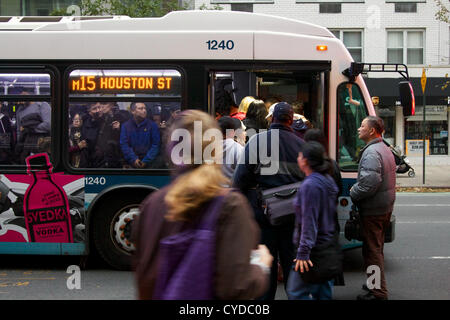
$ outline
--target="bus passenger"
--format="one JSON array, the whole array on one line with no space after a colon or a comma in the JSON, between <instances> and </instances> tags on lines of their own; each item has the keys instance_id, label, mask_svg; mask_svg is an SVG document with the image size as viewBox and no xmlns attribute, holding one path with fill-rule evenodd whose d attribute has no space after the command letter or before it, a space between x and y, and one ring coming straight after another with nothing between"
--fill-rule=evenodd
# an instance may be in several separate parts
<instances>
[{"instance_id":1,"label":"bus passenger","mask_svg":"<svg viewBox=\"0 0 450 320\"><path fill-rule=\"evenodd\" d=\"M33 102L28 101L24 102L18 102L18 107L16 113L17 135L17 141L16 152L19 156L20 163L25 163L25 160L30 154L39 152L39 148L38 144L39 138L48 137L50 136L51 124L51 106L46 102ZM27 92L23 91L22 94L30 94Z\"/></svg>"},{"instance_id":2,"label":"bus passenger","mask_svg":"<svg viewBox=\"0 0 450 320\"><path fill-rule=\"evenodd\" d=\"M81 141L85 141L86 146L81 150L80 159L80 168L86 168L97 167L97 164L103 160L103 157L96 152L97 142L101 124L102 124L102 116L101 107L100 103L92 103L88 105L88 113L83 120L83 123L81 131Z\"/></svg>"},{"instance_id":3,"label":"bus passenger","mask_svg":"<svg viewBox=\"0 0 450 320\"><path fill-rule=\"evenodd\" d=\"M13 164L13 159L12 150L14 150L14 137L13 130L11 124L10 118L2 112L1 108L3 105L0 101L0 164Z\"/></svg>"},{"instance_id":4,"label":"bus passenger","mask_svg":"<svg viewBox=\"0 0 450 320\"><path fill-rule=\"evenodd\" d=\"M268 123L266 117L268 113L264 103L262 100L254 100L249 106L246 114L246 118L243 121L244 126L245 124L247 134L246 141L247 141L255 134L260 132L260 130L264 130L268 129Z\"/></svg>"},{"instance_id":5,"label":"bus passenger","mask_svg":"<svg viewBox=\"0 0 450 320\"><path fill-rule=\"evenodd\" d=\"M265 99L263 99L265 105L267 110L267 112L269 112L269 108L274 104L279 103L277 102L281 102L284 100L280 97L282 96L275 95L277 96L270 96Z\"/></svg>"},{"instance_id":6,"label":"bus passenger","mask_svg":"<svg viewBox=\"0 0 450 320\"><path fill-rule=\"evenodd\" d=\"M267 245L275 261L272 266L270 288L263 298L265 300L274 300L277 288L277 274L278 256L280 257L280 261L286 281L289 274L294 257L292 237L294 230L294 220L278 226L271 225L260 202L260 194L256 188L264 190L294 183L302 180L304 176L297 164L297 157L302 148L304 142L294 134L291 127L293 120L293 109L287 102L281 102L276 105L273 114L272 123L268 131L264 131L252 137L245 147L244 154L235 171L233 179L233 186L241 190L247 197L252 205L255 217L261 229L261 243ZM278 138L278 144L267 141L276 141Z\"/></svg>"},{"instance_id":7,"label":"bus passenger","mask_svg":"<svg viewBox=\"0 0 450 320\"><path fill-rule=\"evenodd\" d=\"M111 168L118 168L122 167L122 164L119 144L121 123L124 122L124 117L119 113L118 108L114 109L116 103L110 102L104 102L100 104L103 122L102 121L97 142L97 148L100 153L99 158L103 158L102 162L98 164L98 167Z\"/></svg>"},{"instance_id":8,"label":"bus passenger","mask_svg":"<svg viewBox=\"0 0 450 320\"><path fill-rule=\"evenodd\" d=\"M144 168L150 166L157 156L160 149L160 132L158 127L155 122L147 118L146 104L137 102L130 105L130 110L133 117L122 125L120 137L120 146L126 161L130 165L135 168Z\"/></svg>"},{"instance_id":9,"label":"bus passenger","mask_svg":"<svg viewBox=\"0 0 450 320\"><path fill-rule=\"evenodd\" d=\"M77 168L80 166L81 154L81 149L85 148L87 145L85 140L81 141L81 131L83 122L80 114L76 113L73 117L72 124L69 130L69 147L70 161L72 166Z\"/></svg>"},{"instance_id":10,"label":"bus passenger","mask_svg":"<svg viewBox=\"0 0 450 320\"><path fill-rule=\"evenodd\" d=\"M132 240L136 247L133 262L139 299L219 299L224 300L253 299L264 293L268 285L268 274L272 261L272 257L265 246L258 246L259 230L253 219L253 215L249 203L241 193L232 191L223 187L228 179L223 175L220 165L211 160L210 153L204 151L210 145L202 142L205 131L213 129L218 130L217 124L211 116L198 110L188 110L179 114L170 129L171 132L181 129L188 131L194 142L200 140L202 158L200 164L194 163L194 150L190 148L183 149L182 157L192 161L175 166L173 183L149 195L141 205L141 213L133 224ZM166 256L159 242L167 237L175 237L185 230L195 230L202 218L213 214L214 236L211 240L196 241L202 246L208 245L211 250L202 251L193 245L188 247L190 254L186 253L186 247L179 247L179 253L172 263L167 263ZM176 283L182 286L177 288L165 284L165 273L171 276L176 270L178 275L183 274L177 278L169 278L169 283ZM193 274L202 275L205 281L189 283L189 279L182 278ZM184 140L172 141L168 150L169 158L176 145ZM198 134L193 130L195 122L202 122L201 130ZM252 261L250 257L252 253L256 253ZM208 210L211 203L216 206Z\"/></svg>"},{"instance_id":11,"label":"bus passenger","mask_svg":"<svg viewBox=\"0 0 450 320\"><path fill-rule=\"evenodd\" d=\"M223 173L227 178L232 179L235 169L242 154L245 148L239 143L234 140L236 132L234 131L241 128L240 122L238 126L234 120L240 121L227 116L219 118L218 123L222 132L224 140L223 141L223 162L222 169Z\"/></svg>"},{"instance_id":12,"label":"bus passenger","mask_svg":"<svg viewBox=\"0 0 450 320\"><path fill-rule=\"evenodd\" d=\"M229 115L233 118L236 118L242 121L243 120L245 119L246 115L246 113L251 102L252 102L256 99L255 98L251 96L247 96L242 99L237 112Z\"/></svg>"}]
</instances>

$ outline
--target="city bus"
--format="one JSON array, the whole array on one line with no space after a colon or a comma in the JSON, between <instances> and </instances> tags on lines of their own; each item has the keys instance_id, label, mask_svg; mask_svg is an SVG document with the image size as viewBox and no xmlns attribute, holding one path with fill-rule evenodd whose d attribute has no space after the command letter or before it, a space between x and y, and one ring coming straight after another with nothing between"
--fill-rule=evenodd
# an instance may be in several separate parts
<instances>
[{"instance_id":1,"label":"city bus","mask_svg":"<svg viewBox=\"0 0 450 320\"><path fill-rule=\"evenodd\" d=\"M274 97L302 106L301 111L314 127L322 129L327 138L329 155L339 163L344 183L344 190L339 202L339 221L342 233L352 205L348 190L357 178L358 154L364 143L358 139L357 130L365 116L375 114L370 95L361 74L363 65L356 64L342 42L324 27L303 22L269 15L206 10L172 12L160 18L97 17L0 17L0 254L76 255L85 256L95 250L112 268L129 269L134 246L130 239L132 223L139 213L139 205L149 194L170 182L170 159L166 157L167 129L179 110L200 109L214 116L225 107L225 97L231 97L237 105L246 95L265 98ZM145 106L145 119L150 123L148 141L152 142L140 151L148 161L136 164L136 150L130 150L131 136L124 135L124 129L135 114L139 104ZM343 248L359 247L361 242L342 238Z\"/></svg>"}]
</instances>

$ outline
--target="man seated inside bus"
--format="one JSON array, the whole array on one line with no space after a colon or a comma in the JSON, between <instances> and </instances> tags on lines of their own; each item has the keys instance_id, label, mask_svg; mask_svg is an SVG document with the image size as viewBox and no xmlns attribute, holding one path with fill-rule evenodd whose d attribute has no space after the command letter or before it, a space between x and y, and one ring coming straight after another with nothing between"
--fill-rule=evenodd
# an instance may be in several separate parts
<instances>
[{"instance_id":1,"label":"man seated inside bus","mask_svg":"<svg viewBox=\"0 0 450 320\"><path fill-rule=\"evenodd\" d=\"M16 104L16 121L17 135L16 156L18 156L20 164L24 164L27 157L32 154L42 152L42 150L38 144L41 138L45 138L49 139L51 127L51 106L46 102L41 102L23 101ZM21 88L13 88L16 90L11 90L10 94L32 95L35 93L33 88L19 87Z\"/></svg>"},{"instance_id":2,"label":"man seated inside bus","mask_svg":"<svg viewBox=\"0 0 450 320\"><path fill-rule=\"evenodd\" d=\"M152 166L160 150L160 132L157 124L153 121L147 118L147 112L145 103L133 102L130 107L132 118L122 125L120 137L120 146L125 159L129 166L140 169Z\"/></svg>"}]
</instances>

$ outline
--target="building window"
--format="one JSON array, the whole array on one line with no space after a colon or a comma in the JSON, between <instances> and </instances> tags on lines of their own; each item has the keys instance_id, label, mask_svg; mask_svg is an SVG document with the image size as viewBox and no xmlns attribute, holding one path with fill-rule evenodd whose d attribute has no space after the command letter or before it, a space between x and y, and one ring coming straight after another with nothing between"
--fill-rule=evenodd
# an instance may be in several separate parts
<instances>
[{"instance_id":1,"label":"building window","mask_svg":"<svg viewBox=\"0 0 450 320\"><path fill-rule=\"evenodd\" d=\"M417 11L417 3L410 3L406 2L408 3L395 3L395 12L400 13L416 13Z\"/></svg>"},{"instance_id":2,"label":"building window","mask_svg":"<svg viewBox=\"0 0 450 320\"><path fill-rule=\"evenodd\" d=\"M319 13L341 13L341 3L320 3L319 6Z\"/></svg>"},{"instance_id":3,"label":"building window","mask_svg":"<svg viewBox=\"0 0 450 320\"><path fill-rule=\"evenodd\" d=\"M274 0L211 0L210 3L213 4L242 4L251 3L249 4L258 3L274 3ZM236 11L245 11L243 10L233 10Z\"/></svg>"},{"instance_id":4,"label":"building window","mask_svg":"<svg viewBox=\"0 0 450 320\"><path fill-rule=\"evenodd\" d=\"M251 3L234 3L236 4L231 4L231 10L234 11L251 12L253 12L253 4Z\"/></svg>"},{"instance_id":5,"label":"building window","mask_svg":"<svg viewBox=\"0 0 450 320\"><path fill-rule=\"evenodd\" d=\"M387 36L387 63L403 63L416 65L420 64L424 64L424 38L425 32L420 30L397 30L393 31L388 31Z\"/></svg>"},{"instance_id":6,"label":"building window","mask_svg":"<svg viewBox=\"0 0 450 320\"><path fill-rule=\"evenodd\" d=\"M336 37L342 41L352 56L355 62L362 62L363 58L363 46L362 31L350 30L330 30Z\"/></svg>"}]
</instances>

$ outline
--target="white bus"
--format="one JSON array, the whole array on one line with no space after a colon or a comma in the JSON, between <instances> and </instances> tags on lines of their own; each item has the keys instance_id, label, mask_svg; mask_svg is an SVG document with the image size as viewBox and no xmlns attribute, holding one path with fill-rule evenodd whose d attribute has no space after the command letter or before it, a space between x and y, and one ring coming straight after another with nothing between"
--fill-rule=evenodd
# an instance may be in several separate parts
<instances>
[{"instance_id":1,"label":"white bus","mask_svg":"<svg viewBox=\"0 0 450 320\"><path fill-rule=\"evenodd\" d=\"M349 189L356 179L358 153L364 143L358 139L357 129L365 116L375 114L370 95L360 74L362 65L356 64L342 42L324 27L289 19L269 15L216 11L180 11L158 18L101 17L0 17L0 138L0 254L43 254L86 255L95 248L110 266L120 269L128 269L134 247L130 240L131 223L139 211L139 204L149 193L168 183L170 171L164 153L164 133L176 111L190 108L200 109L213 115L224 108L224 96L231 96L237 104L246 96L268 97L277 96L288 102L301 102L305 117L317 128L322 129L328 139L328 152L340 165L344 182L344 190L339 207L339 220L342 232L351 208ZM144 155L150 159L146 168L133 168L132 157L124 147L117 127L124 126L130 115L130 104L145 103L148 116L156 126L151 140L158 146L149 146ZM344 248L361 246L359 241L342 239ZM101 113L103 119L101 127L96 122Z\"/></svg>"}]
</instances>

